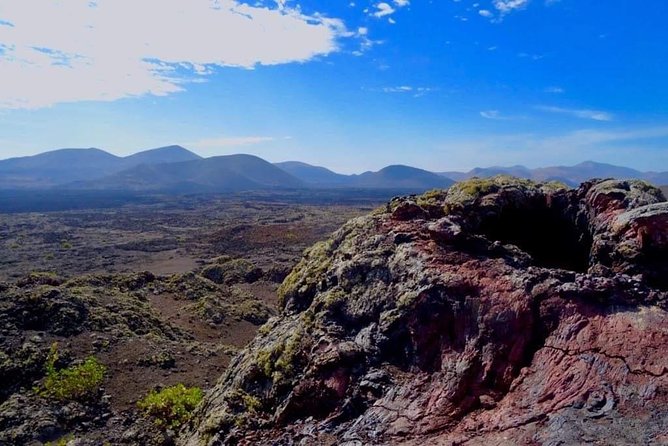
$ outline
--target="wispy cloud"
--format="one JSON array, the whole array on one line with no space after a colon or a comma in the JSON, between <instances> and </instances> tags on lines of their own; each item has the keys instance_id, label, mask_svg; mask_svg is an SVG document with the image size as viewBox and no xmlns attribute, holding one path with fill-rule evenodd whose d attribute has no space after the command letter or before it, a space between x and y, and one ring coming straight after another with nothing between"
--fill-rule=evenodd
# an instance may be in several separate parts
<instances>
[{"instance_id":1,"label":"wispy cloud","mask_svg":"<svg viewBox=\"0 0 668 446\"><path fill-rule=\"evenodd\" d=\"M516 10L525 8L528 4L530 0L494 0L493 3L494 7L498 10L501 15L507 14Z\"/></svg>"},{"instance_id":2,"label":"wispy cloud","mask_svg":"<svg viewBox=\"0 0 668 446\"><path fill-rule=\"evenodd\" d=\"M514 116L503 115L500 111L496 110L485 110L487 111L482 111L479 113L482 118L493 120L511 120L518 119L518 117Z\"/></svg>"},{"instance_id":3,"label":"wispy cloud","mask_svg":"<svg viewBox=\"0 0 668 446\"><path fill-rule=\"evenodd\" d=\"M52 0L23 0L3 4L0 37L4 49L0 52L0 69L3 79L0 85L0 108L40 108L63 102L88 100L107 101L148 94L162 96L183 90L188 82L205 79L217 67L240 67L249 69L259 65L272 65L305 61L340 50L340 38L355 37L356 33L348 31L342 21L317 14L305 15L296 7L290 7L282 0L273 8L249 5L236 0L121 0L105 1L73 0L67 2Z\"/></svg>"},{"instance_id":4,"label":"wispy cloud","mask_svg":"<svg viewBox=\"0 0 668 446\"><path fill-rule=\"evenodd\" d=\"M351 53L356 56L361 56L372 48L376 45L384 43L380 40L375 40L369 37L369 31L367 27L359 27L354 34L358 40L359 44L359 48Z\"/></svg>"},{"instance_id":5,"label":"wispy cloud","mask_svg":"<svg viewBox=\"0 0 668 446\"><path fill-rule=\"evenodd\" d=\"M503 118L498 110L489 110L487 111L482 111L480 112L480 116L487 119L498 120L504 119Z\"/></svg>"},{"instance_id":6,"label":"wispy cloud","mask_svg":"<svg viewBox=\"0 0 668 446\"><path fill-rule=\"evenodd\" d=\"M375 5L375 11L371 13L374 17L381 18L392 14L396 11L390 4L383 2L382 2Z\"/></svg>"},{"instance_id":7,"label":"wispy cloud","mask_svg":"<svg viewBox=\"0 0 668 446\"><path fill-rule=\"evenodd\" d=\"M530 59L536 61L544 58L545 56L541 54L534 54L523 52L517 53L517 57L526 59Z\"/></svg>"},{"instance_id":8,"label":"wispy cloud","mask_svg":"<svg viewBox=\"0 0 668 446\"><path fill-rule=\"evenodd\" d=\"M531 0L492 0L492 8L484 8L479 2L473 3L474 8L478 9L478 14L494 23L498 23L502 22L505 16L517 10L525 9L529 4ZM547 5L561 0L545 0Z\"/></svg>"},{"instance_id":9,"label":"wispy cloud","mask_svg":"<svg viewBox=\"0 0 668 446\"><path fill-rule=\"evenodd\" d=\"M614 115L608 112L598 110L565 108L553 106L541 106L543 105L534 107L538 110L545 112L563 114L582 119L586 119L598 121L614 121Z\"/></svg>"},{"instance_id":10,"label":"wispy cloud","mask_svg":"<svg viewBox=\"0 0 668 446\"><path fill-rule=\"evenodd\" d=\"M416 97L420 97L432 92L436 90L435 88L427 87L419 87L403 85L404 86L384 87L379 90L385 93L409 93Z\"/></svg>"},{"instance_id":11,"label":"wispy cloud","mask_svg":"<svg viewBox=\"0 0 668 446\"><path fill-rule=\"evenodd\" d=\"M390 2L379 2L375 4L371 10L367 9L366 8L365 12L374 17L379 18L390 16L395 13L397 9L406 7L410 4L410 0L392 0L391 4ZM390 23L395 23L391 17L387 19L390 20Z\"/></svg>"},{"instance_id":12,"label":"wispy cloud","mask_svg":"<svg viewBox=\"0 0 668 446\"><path fill-rule=\"evenodd\" d=\"M565 90L561 87L555 86L551 86L544 89L544 92L554 94L561 94L565 92Z\"/></svg>"}]
</instances>

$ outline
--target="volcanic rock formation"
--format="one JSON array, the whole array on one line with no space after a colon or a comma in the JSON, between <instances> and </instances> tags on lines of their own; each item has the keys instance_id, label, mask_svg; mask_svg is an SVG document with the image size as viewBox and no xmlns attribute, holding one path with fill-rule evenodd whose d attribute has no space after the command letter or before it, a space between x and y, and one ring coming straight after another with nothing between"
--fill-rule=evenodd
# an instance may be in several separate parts
<instances>
[{"instance_id":1,"label":"volcanic rock formation","mask_svg":"<svg viewBox=\"0 0 668 446\"><path fill-rule=\"evenodd\" d=\"M544 184L504 177L460 183L446 191L392 200L387 207L347 223L328 240L311 248L281 286L282 313L268 322L257 337L234 361L200 408L180 443L187 445L253 444L350 445L385 444L475 445L528 444L668 444L668 208L661 191L639 181L596 180L570 191L554 183Z\"/></svg>"}]
</instances>

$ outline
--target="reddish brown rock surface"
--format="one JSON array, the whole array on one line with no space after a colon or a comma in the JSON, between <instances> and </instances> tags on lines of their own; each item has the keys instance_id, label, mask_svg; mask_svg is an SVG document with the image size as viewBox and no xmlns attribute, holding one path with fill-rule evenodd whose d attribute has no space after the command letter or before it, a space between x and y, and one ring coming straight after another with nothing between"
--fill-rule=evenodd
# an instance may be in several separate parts
<instances>
[{"instance_id":1,"label":"reddish brown rock surface","mask_svg":"<svg viewBox=\"0 0 668 446\"><path fill-rule=\"evenodd\" d=\"M393 200L385 209L349 222L327 241L313 247L282 285L283 310L235 360L180 439L182 444L310 444L335 445L397 444L471 445L668 444L668 226L668 205L660 191L641 182L595 181L569 191L556 186L501 177L460 183L446 192Z\"/></svg>"}]
</instances>

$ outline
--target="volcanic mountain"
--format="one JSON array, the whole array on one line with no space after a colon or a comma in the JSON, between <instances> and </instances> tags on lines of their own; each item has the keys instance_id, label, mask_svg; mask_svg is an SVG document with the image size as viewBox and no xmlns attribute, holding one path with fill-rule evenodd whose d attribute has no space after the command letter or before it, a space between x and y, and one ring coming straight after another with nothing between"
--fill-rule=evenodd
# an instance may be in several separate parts
<instances>
[{"instance_id":1,"label":"volcanic mountain","mask_svg":"<svg viewBox=\"0 0 668 446\"><path fill-rule=\"evenodd\" d=\"M319 166L315 166L305 163L297 161L286 161L274 164L281 169L302 180L305 184L316 187L332 187L345 186L349 181L349 176L336 173L324 167Z\"/></svg>"},{"instance_id":2,"label":"volcanic mountain","mask_svg":"<svg viewBox=\"0 0 668 446\"><path fill-rule=\"evenodd\" d=\"M84 181L99 178L143 164L165 163L200 159L199 156L179 146L168 146L141 152L125 157L119 157L99 149L94 148L84 149L63 149L46 152L32 156L0 160L0 188L10 189L33 188L45 188L77 181Z\"/></svg>"},{"instance_id":3,"label":"volcanic mountain","mask_svg":"<svg viewBox=\"0 0 668 446\"><path fill-rule=\"evenodd\" d=\"M191 161L155 164L142 164L135 167L98 180L80 183L75 186L86 189L153 191L182 193L195 192L219 192L282 188L304 188L304 182L257 156L240 154L199 159Z\"/></svg>"}]
</instances>

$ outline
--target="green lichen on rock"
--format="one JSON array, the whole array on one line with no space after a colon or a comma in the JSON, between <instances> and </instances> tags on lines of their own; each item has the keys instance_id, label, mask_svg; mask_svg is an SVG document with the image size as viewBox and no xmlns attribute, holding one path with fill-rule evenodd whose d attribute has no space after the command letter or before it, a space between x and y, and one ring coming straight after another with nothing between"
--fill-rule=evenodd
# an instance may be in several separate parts
<instances>
[{"instance_id":1,"label":"green lichen on rock","mask_svg":"<svg viewBox=\"0 0 668 446\"><path fill-rule=\"evenodd\" d=\"M240 320L244 320L252 323L258 325L265 323L274 312L265 302L255 298L252 294L233 285L229 287L222 285L216 292L205 295L189 306L194 312L211 324L220 324L225 320L230 318Z\"/></svg>"},{"instance_id":2,"label":"green lichen on rock","mask_svg":"<svg viewBox=\"0 0 668 446\"><path fill-rule=\"evenodd\" d=\"M441 204L447 195L447 190L439 189L434 189L417 196L416 201L417 204L423 207Z\"/></svg>"},{"instance_id":3,"label":"green lichen on rock","mask_svg":"<svg viewBox=\"0 0 668 446\"><path fill-rule=\"evenodd\" d=\"M587 195L588 199L597 207L605 207L609 201L615 201L617 209L626 208L634 208L643 203L658 203L666 201L666 198L660 189L642 180L620 180L611 179L597 182L588 190Z\"/></svg>"},{"instance_id":4,"label":"green lichen on rock","mask_svg":"<svg viewBox=\"0 0 668 446\"><path fill-rule=\"evenodd\" d=\"M464 201L473 199L477 199L489 194L495 193L509 188L526 189L541 188L545 187L550 190L568 189L565 184L557 182L549 182L543 183L511 176L507 175L497 175L497 176L486 178L480 178L476 177L463 181L457 183L448 189L447 198L450 202Z\"/></svg>"},{"instance_id":5,"label":"green lichen on rock","mask_svg":"<svg viewBox=\"0 0 668 446\"><path fill-rule=\"evenodd\" d=\"M216 264L205 267L202 271L202 276L218 284L231 284L243 282L251 283L257 281L262 275L262 270L258 268L251 262L245 259L231 259L224 261L218 261Z\"/></svg>"},{"instance_id":6,"label":"green lichen on rock","mask_svg":"<svg viewBox=\"0 0 668 446\"><path fill-rule=\"evenodd\" d=\"M265 376L271 379L274 385L283 384L290 381L296 370L298 361L297 357L303 350L305 342L302 331L295 331L282 343L277 343L273 345L271 349L264 349L259 351L256 358L256 363Z\"/></svg>"},{"instance_id":7,"label":"green lichen on rock","mask_svg":"<svg viewBox=\"0 0 668 446\"><path fill-rule=\"evenodd\" d=\"M279 305L283 307L287 298L310 289L314 292L321 275L331 266L331 255L333 254L334 244L332 239L319 242L304 252L304 257L285 279L278 289Z\"/></svg>"},{"instance_id":8,"label":"green lichen on rock","mask_svg":"<svg viewBox=\"0 0 668 446\"><path fill-rule=\"evenodd\" d=\"M319 298L319 302L322 302L323 307L326 309L331 309L345 302L348 293L337 287L326 292L322 294Z\"/></svg>"},{"instance_id":9,"label":"green lichen on rock","mask_svg":"<svg viewBox=\"0 0 668 446\"><path fill-rule=\"evenodd\" d=\"M470 206L479 205L485 206L487 201L497 207L513 203L518 204L525 200L567 190L568 188L565 184L555 181L541 182L504 175L498 175L490 178L474 178L457 183L449 188L444 204L444 209L446 214L460 211ZM495 197L500 193L503 197Z\"/></svg>"}]
</instances>

